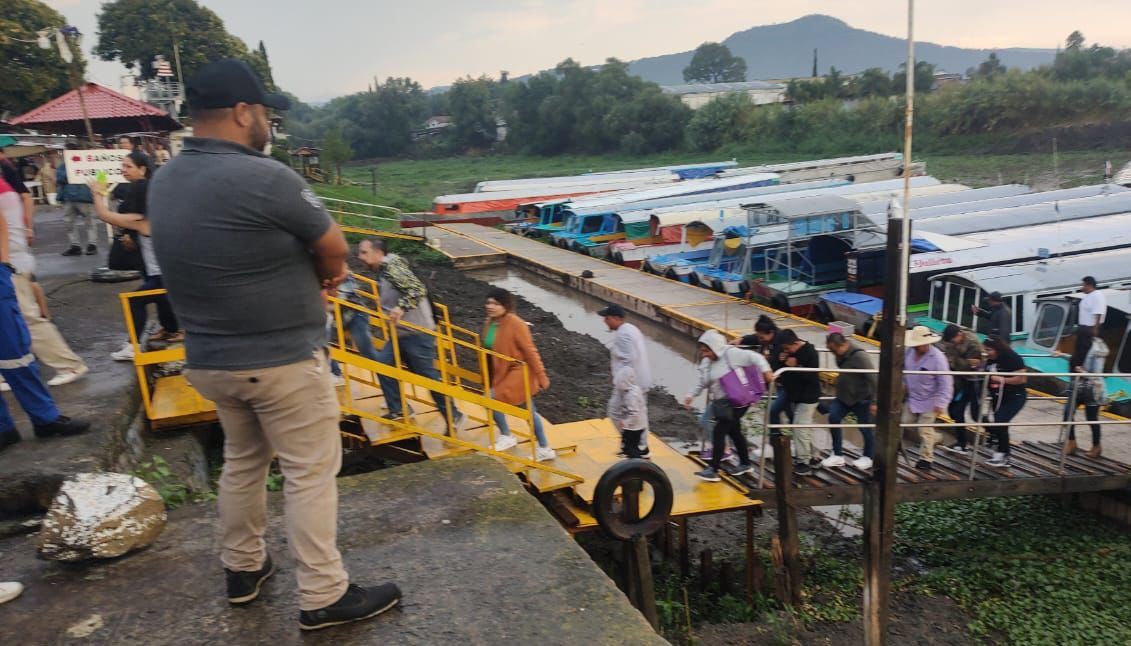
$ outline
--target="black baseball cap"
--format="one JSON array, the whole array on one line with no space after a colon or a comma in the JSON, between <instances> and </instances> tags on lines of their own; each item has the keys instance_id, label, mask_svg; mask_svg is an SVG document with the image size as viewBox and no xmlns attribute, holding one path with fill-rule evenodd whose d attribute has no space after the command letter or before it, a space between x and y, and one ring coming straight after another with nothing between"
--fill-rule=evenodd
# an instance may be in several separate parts
<instances>
[{"instance_id":1,"label":"black baseball cap","mask_svg":"<svg viewBox=\"0 0 1131 646\"><path fill-rule=\"evenodd\" d=\"M290 106L290 100L284 95L267 93L260 79L246 62L235 59L225 59L210 63L193 75L186 84L186 96L190 109L219 109L232 107L239 103L258 104L278 110L287 110Z\"/></svg>"},{"instance_id":2,"label":"black baseball cap","mask_svg":"<svg viewBox=\"0 0 1131 646\"><path fill-rule=\"evenodd\" d=\"M620 305L614 304L608 304L606 307L597 312L598 315L603 317L610 316L625 318L625 311Z\"/></svg>"},{"instance_id":3,"label":"black baseball cap","mask_svg":"<svg viewBox=\"0 0 1131 646\"><path fill-rule=\"evenodd\" d=\"M1003 302L1002 294L998 291L994 291L989 293L987 300L993 302Z\"/></svg>"}]
</instances>

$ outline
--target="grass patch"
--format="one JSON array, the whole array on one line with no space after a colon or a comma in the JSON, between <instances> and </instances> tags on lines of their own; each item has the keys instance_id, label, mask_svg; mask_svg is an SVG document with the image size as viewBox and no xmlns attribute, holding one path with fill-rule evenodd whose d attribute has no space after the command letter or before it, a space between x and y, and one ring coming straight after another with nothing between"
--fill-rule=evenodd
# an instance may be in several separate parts
<instances>
[{"instance_id":1,"label":"grass patch","mask_svg":"<svg viewBox=\"0 0 1131 646\"><path fill-rule=\"evenodd\" d=\"M401 160L351 166L343 169L344 178L360 184L356 186L316 186L316 192L325 196L393 206L405 211L429 211L434 196L472 191L478 181L576 174L587 172L725 160L736 156L741 166L798 161L819 158L824 155L800 153L761 153L743 148L728 148L716 153L673 152L637 157L614 155L599 156L567 155L548 157L508 155L421 160ZM1013 182L1030 183L1046 189L1054 185L1066 187L1102 181L1104 162L1110 158L1117 168L1126 160L1126 152L1090 151L1060 153L1059 158L1059 182L1055 176L1052 154L983 155L975 154L916 154L915 158L926 162L929 173L945 181L956 181L976 187ZM370 171L376 168L377 194L372 194Z\"/></svg>"},{"instance_id":2,"label":"grass patch","mask_svg":"<svg viewBox=\"0 0 1131 646\"><path fill-rule=\"evenodd\" d=\"M1131 605L1124 603L1131 588L1131 539L1087 513L1065 508L1052 498L1030 497L947 501L898 505L896 514L897 554L921 561L929 570L925 576L905 580L902 585L952 597L975 618L969 627L980 638L997 643L1036 646L1131 643Z\"/></svg>"}]
</instances>

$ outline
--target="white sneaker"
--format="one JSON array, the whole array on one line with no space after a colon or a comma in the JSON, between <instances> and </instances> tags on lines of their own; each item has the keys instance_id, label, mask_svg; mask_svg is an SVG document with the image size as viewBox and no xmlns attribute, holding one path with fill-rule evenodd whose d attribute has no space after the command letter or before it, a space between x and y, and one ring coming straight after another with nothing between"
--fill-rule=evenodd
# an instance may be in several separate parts
<instances>
[{"instance_id":1,"label":"white sneaker","mask_svg":"<svg viewBox=\"0 0 1131 646\"><path fill-rule=\"evenodd\" d=\"M868 457L864 456L858 459L857 459L852 462L853 467L862 470L868 470L872 468L873 464L873 460Z\"/></svg>"},{"instance_id":2,"label":"white sneaker","mask_svg":"<svg viewBox=\"0 0 1131 646\"><path fill-rule=\"evenodd\" d=\"M994 452L992 458L987 463L987 465L995 467L1010 467L1011 464L1009 456L1000 452Z\"/></svg>"},{"instance_id":3,"label":"white sneaker","mask_svg":"<svg viewBox=\"0 0 1131 646\"><path fill-rule=\"evenodd\" d=\"M841 467L845 466L846 462L845 458L842 456L833 454L821 461L821 467L828 468Z\"/></svg>"},{"instance_id":4,"label":"white sneaker","mask_svg":"<svg viewBox=\"0 0 1131 646\"><path fill-rule=\"evenodd\" d=\"M68 384L73 382L85 375L90 370L86 365L82 365L77 369L60 371L46 382L48 386L59 386Z\"/></svg>"},{"instance_id":5,"label":"white sneaker","mask_svg":"<svg viewBox=\"0 0 1131 646\"><path fill-rule=\"evenodd\" d=\"M24 586L18 582L0 582L0 605L16 598L22 593Z\"/></svg>"},{"instance_id":6,"label":"white sneaker","mask_svg":"<svg viewBox=\"0 0 1131 646\"><path fill-rule=\"evenodd\" d=\"M0 378L0 392L7 392L11 391L11 386L7 382Z\"/></svg>"},{"instance_id":7,"label":"white sneaker","mask_svg":"<svg viewBox=\"0 0 1131 646\"><path fill-rule=\"evenodd\" d=\"M543 462L552 460L556 458L556 451L549 447L540 447L536 449L535 461L539 462Z\"/></svg>"},{"instance_id":8,"label":"white sneaker","mask_svg":"<svg viewBox=\"0 0 1131 646\"><path fill-rule=\"evenodd\" d=\"M116 361L121 361L125 362L128 361L132 362L136 356L132 344L126 342L121 349L111 354L111 358Z\"/></svg>"},{"instance_id":9,"label":"white sneaker","mask_svg":"<svg viewBox=\"0 0 1131 646\"><path fill-rule=\"evenodd\" d=\"M341 387L345 385L346 381L343 375L332 375L332 382L335 387Z\"/></svg>"},{"instance_id":10,"label":"white sneaker","mask_svg":"<svg viewBox=\"0 0 1131 646\"><path fill-rule=\"evenodd\" d=\"M517 445L517 439L511 435L500 435L493 446L494 450L500 452L505 451Z\"/></svg>"}]
</instances>

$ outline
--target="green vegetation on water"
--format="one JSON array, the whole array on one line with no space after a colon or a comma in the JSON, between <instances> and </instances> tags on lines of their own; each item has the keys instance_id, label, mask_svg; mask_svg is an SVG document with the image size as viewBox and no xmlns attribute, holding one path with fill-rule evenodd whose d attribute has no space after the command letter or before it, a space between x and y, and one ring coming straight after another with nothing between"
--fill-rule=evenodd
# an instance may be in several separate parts
<instances>
[{"instance_id":1,"label":"green vegetation on water","mask_svg":"<svg viewBox=\"0 0 1131 646\"><path fill-rule=\"evenodd\" d=\"M1131 538L1088 513L1064 507L1051 497L1031 497L949 501L898 505L896 513L896 555L915 558L928 569L925 575L904 580L902 586L951 597L974 617L970 627L977 636L994 643L1039 646L1131 643L1131 606L1126 601L1131 590Z\"/></svg>"}]
</instances>

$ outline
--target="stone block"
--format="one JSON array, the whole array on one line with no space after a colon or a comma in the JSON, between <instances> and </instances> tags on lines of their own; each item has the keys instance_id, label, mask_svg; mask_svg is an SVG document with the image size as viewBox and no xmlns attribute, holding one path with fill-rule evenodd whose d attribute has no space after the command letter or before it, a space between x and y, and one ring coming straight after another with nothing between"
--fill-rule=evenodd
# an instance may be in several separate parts
<instances>
[{"instance_id":1,"label":"stone block","mask_svg":"<svg viewBox=\"0 0 1131 646\"><path fill-rule=\"evenodd\" d=\"M78 561L94 558L114 558L149 545L161 534L166 522L165 504L157 491L145 481L131 475L116 473L84 473L69 477L60 488L43 521L37 547L40 557L51 560Z\"/></svg>"}]
</instances>

